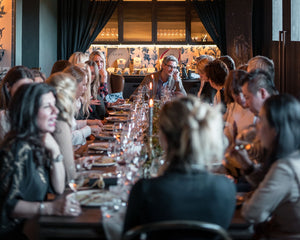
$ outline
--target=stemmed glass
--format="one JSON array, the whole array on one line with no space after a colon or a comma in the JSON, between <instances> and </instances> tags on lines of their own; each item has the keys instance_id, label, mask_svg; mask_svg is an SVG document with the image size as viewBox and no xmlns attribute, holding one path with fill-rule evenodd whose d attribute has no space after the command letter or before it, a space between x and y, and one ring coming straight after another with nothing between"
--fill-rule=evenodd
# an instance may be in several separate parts
<instances>
[{"instance_id":1,"label":"stemmed glass","mask_svg":"<svg viewBox=\"0 0 300 240\"><path fill-rule=\"evenodd\" d=\"M82 186L84 182L84 177L82 173L83 167L81 162L77 160L75 160L75 168L76 172L74 177L70 179L69 178L68 184L70 188L74 193L74 197L76 201L77 198L77 194L78 188Z\"/></svg>"}]
</instances>

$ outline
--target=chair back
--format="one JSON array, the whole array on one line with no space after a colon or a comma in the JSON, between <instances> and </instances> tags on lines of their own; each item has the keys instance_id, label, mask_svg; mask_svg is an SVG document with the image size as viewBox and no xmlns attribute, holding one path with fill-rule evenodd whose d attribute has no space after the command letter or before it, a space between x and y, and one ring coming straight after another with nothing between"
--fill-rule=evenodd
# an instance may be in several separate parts
<instances>
[{"instance_id":1,"label":"chair back","mask_svg":"<svg viewBox=\"0 0 300 240\"><path fill-rule=\"evenodd\" d=\"M113 72L110 77L111 91L111 93L123 92L124 88L125 81L123 76L117 74L113 74Z\"/></svg>"},{"instance_id":2,"label":"chair back","mask_svg":"<svg viewBox=\"0 0 300 240\"><path fill-rule=\"evenodd\" d=\"M198 221L182 220L175 220L173 221L164 221L151 223L137 226L127 231L123 236L122 240L144 239L153 239L157 240L161 239L168 240L166 239L178 240L197 239L202 240L206 239L213 240L211 239L222 240L231 240L231 239L227 232L220 226L216 224ZM145 234L148 236L145 238L139 238L139 236L145 236Z\"/></svg>"}]
</instances>

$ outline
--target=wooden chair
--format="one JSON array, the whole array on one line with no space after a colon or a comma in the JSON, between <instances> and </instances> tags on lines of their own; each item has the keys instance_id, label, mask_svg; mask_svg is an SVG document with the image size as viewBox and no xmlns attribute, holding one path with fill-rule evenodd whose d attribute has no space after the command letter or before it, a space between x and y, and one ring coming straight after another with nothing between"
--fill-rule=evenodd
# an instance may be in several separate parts
<instances>
[{"instance_id":1,"label":"wooden chair","mask_svg":"<svg viewBox=\"0 0 300 240\"><path fill-rule=\"evenodd\" d=\"M169 239L176 240L200 239L202 240L206 239L213 240L211 239L222 240L231 240L231 239L227 232L220 226L216 224L198 221L182 220L175 220L173 221L164 221L146 224L137 226L127 231L124 235L122 239L123 240L144 239L142 240L151 239L159 240L161 239L165 240Z\"/></svg>"},{"instance_id":2,"label":"wooden chair","mask_svg":"<svg viewBox=\"0 0 300 240\"><path fill-rule=\"evenodd\" d=\"M125 81L123 76L117 74L113 74L113 72L110 77L111 91L111 93L114 93L123 92L124 88Z\"/></svg>"}]
</instances>

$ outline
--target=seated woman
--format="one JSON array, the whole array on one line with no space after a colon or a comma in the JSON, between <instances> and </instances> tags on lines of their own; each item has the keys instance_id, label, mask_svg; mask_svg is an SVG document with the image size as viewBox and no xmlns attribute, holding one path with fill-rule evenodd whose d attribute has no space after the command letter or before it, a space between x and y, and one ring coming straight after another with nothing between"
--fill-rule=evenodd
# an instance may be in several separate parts
<instances>
[{"instance_id":1,"label":"seated woman","mask_svg":"<svg viewBox=\"0 0 300 240\"><path fill-rule=\"evenodd\" d=\"M92 134L94 135L98 135L101 131L102 123L101 121L96 119L94 120L75 120L75 116L74 116L73 120L72 129L72 144L75 145L84 145L86 142L86 138ZM62 72L72 75L76 80L77 84L77 86L75 98L75 103L79 105L73 106L75 109L75 114L80 110L81 106L81 98L87 89L87 83L88 79L86 73L81 69L78 66L72 65L68 67Z\"/></svg>"},{"instance_id":2,"label":"seated woman","mask_svg":"<svg viewBox=\"0 0 300 240\"><path fill-rule=\"evenodd\" d=\"M58 144L60 148L62 154L64 158L63 160L66 173L67 180L73 179L75 175L74 156L72 142L72 125L74 113L74 108L73 103L74 103L77 86L76 80L69 74L60 72L53 74L46 80L46 83L55 88L56 92L56 106L59 111L56 124L56 128L53 134L54 138Z\"/></svg>"},{"instance_id":3,"label":"seated woman","mask_svg":"<svg viewBox=\"0 0 300 240\"><path fill-rule=\"evenodd\" d=\"M24 66L16 66L12 68L11 68L5 76L1 82L0 89L0 109L2 109L0 112L0 140L1 142L4 138L5 134L10 130L10 124L8 120L8 112L7 110L11 99L17 90L20 86L27 83L31 83L34 81L34 77L31 71L31 70Z\"/></svg>"},{"instance_id":4,"label":"seated woman","mask_svg":"<svg viewBox=\"0 0 300 240\"><path fill-rule=\"evenodd\" d=\"M112 93L111 84L111 74L109 74L106 70L106 61L105 56L101 51L97 50L94 50L90 55L88 60L93 61L97 64L100 83L100 86L98 91L100 96L104 99L106 107L110 107L111 105L120 104L124 102L123 98L122 93L114 93L115 95L112 102L111 101L107 101L106 99L107 95Z\"/></svg>"},{"instance_id":5,"label":"seated woman","mask_svg":"<svg viewBox=\"0 0 300 240\"><path fill-rule=\"evenodd\" d=\"M48 192L53 192L59 194L63 193L65 186L65 174L59 147L51 135L55 129L58 110L55 105L55 92L53 88L46 84L41 83L39 84L26 84L20 87L12 99L9 110L9 117L11 124L11 129L0 146L0 207L1 211L0 226L0 239L22 239L22 230L24 219L30 218L40 215L78 216L82 211L78 203L64 198L53 201L45 201Z\"/></svg>"},{"instance_id":6,"label":"seated woman","mask_svg":"<svg viewBox=\"0 0 300 240\"><path fill-rule=\"evenodd\" d=\"M168 165L163 175L156 178L139 180L133 187L130 194L127 211L125 219L124 232L137 225L159 221L170 220L198 220L217 224L225 228L229 227L235 208L235 186L233 182L226 177L221 175L215 175L206 170L214 162L221 162L226 144L226 139L223 133L223 123L221 113L217 107L212 107L205 103L201 103L197 97L188 96L166 103L161 110L159 123L160 131L160 139L162 146L166 153L166 160Z\"/></svg>"},{"instance_id":7,"label":"seated woman","mask_svg":"<svg viewBox=\"0 0 300 240\"><path fill-rule=\"evenodd\" d=\"M96 74L99 72L98 67L98 65L93 61L90 61L90 60L85 63L89 66L91 74L91 88L90 86L92 99L91 101L89 119L104 119L106 112L106 110L103 97L100 95L98 91L100 87L100 83L99 74Z\"/></svg>"},{"instance_id":8,"label":"seated woman","mask_svg":"<svg viewBox=\"0 0 300 240\"><path fill-rule=\"evenodd\" d=\"M235 140L236 136L243 130L248 128L249 126L254 124L254 114L247 108L245 108L246 103L245 98L242 92L243 79L247 74L247 72L240 70L231 70L228 75L225 81L225 89L224 93L225 95L226 111L223 117L225 122L224 132L227 137L232 144Z\"/></svg>"},{"instance_id":9,"label":"seated woman","mask_svg":"<svg viewBox=\"0 0 300 240\"><path fill-rule=\"evenodd\" d=\"M300 239L300 231L299 227L300 221L300 134L300 102L290 95L275 95L266 100L259 114L259 121L257 124L258 137L260 138L262 146L268 151L268 159L262 170L266 174L264 178L249 200L245 202L242 208L242 214L246 219L252 223L263 223L260 229L264 235L265 239ZM254 171L253 163L245 158L241 163L244 169L252 169ZM244 150L239 153L245 156Z\"/></svg>"}]
</instances>

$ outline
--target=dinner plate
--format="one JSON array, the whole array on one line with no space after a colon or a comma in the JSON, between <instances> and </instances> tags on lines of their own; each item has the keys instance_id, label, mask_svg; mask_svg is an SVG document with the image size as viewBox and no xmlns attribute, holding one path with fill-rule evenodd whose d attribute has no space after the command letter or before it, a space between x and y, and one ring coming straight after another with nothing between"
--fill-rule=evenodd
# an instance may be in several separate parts
<instances>
[{"instance_id":1,"label":"dinner plate","mask_svg":"<svg viewBox=\"0 0 300 240\"><path fill-rule=\"evenodd\" d=\"M125 104L112 106L113 109L120 110L130 110L131 106L131 104L127 103L129 104Z\"/></svg>"},{"instance_id":2,"label":"dinner plate","mask_svg":"<svg viewBox=\"0 0 300 240\"><path fill-rule=\"evenodd\" d=\"M112 116L122 116L126 117L130 114L126 111L121 111L123 110L119 111L115 111L109 112L109 115Z\"/></svg>"},{"instance_id":3,"label":"dinner plate","mask_svg":"<svg viewBox=\"0 0 300 240\"><path fill-rule=\"evenodd\" d=\"M101 206L107 202L110 202L112 198L116 197L114 193L113 195L111 192L103 190L82 190L84 191L79 191L76 193L72 193L68 195L67 194L67 198L76 198L76 199L80 204L82 206L93 207L97 207Z\"/></svg>"},{"instance_id":4,"label":"dinner plate","mask_svg":"<svg viewBox=\"0 0 300 240\"><path fill-rule=\"evenodd\" d=\"M109 140L115 140L115 138L112 132L111 131L109 132L102 132L98 135L94 136L98 139Z\"/></svg>"},{"instance_id":5,"label":"dinner plate","mask_svg":"<svg viewBox=\"0 0 300 240\"><path fill-rule=\"evenodd\" d=\"M90 155L91 156L87 156L79 158L76 160L82 161L84 165L93 166L95 166L102 167L115 165L116 163L113 159L107 156L104 156ZM93 172L91 171L90 171L91 173ZM89 169L91 168L86 168Z\"/></svg>"},{"instance_id":6,"label":"dinner plate","mask_svg":"<svg viewBox=\"0 0 300 240\"><path fill-rule=\"evenodd\" d=\"M107 142L101 142L97 143L93 143L88 145L88 148L94 150L99 151L103 150L101 151L106 151L109 146L109 143Z\"/></svg>"},{"instance_id":7,"label":"dinner plate","mask_svg":"<svg viewBox=\"0 0 300 240\"><path fill-rule=\"evenodd\" d=\"M105 131L113 131L114 127L114 125L112 124L105 124L104 126L103 124L102 130Z\"/></svg>"},{"instance_id":8,"label":"dinner plate","mask_svg":"<svg viewBox=\"0 0 300 240\"><path fill-rule=\"evenodd\" d=\"M115 165L117 163L114 161L115 160L107 156L96 156L98 157L94 159L93 166L95 166L102 167Z\"/></svg>"},{"instance_id":9,"label":"dinner plate","mask_svg":"<svg viewBox=\"0 0 300 240\"><path fill-rule=\"evenodd\" d=\"M127 117L119 116L112 116L110 117L106 117L105 119L110 122L124 122L128 121L128 118Z\"/></svg>"}]
</instances>

